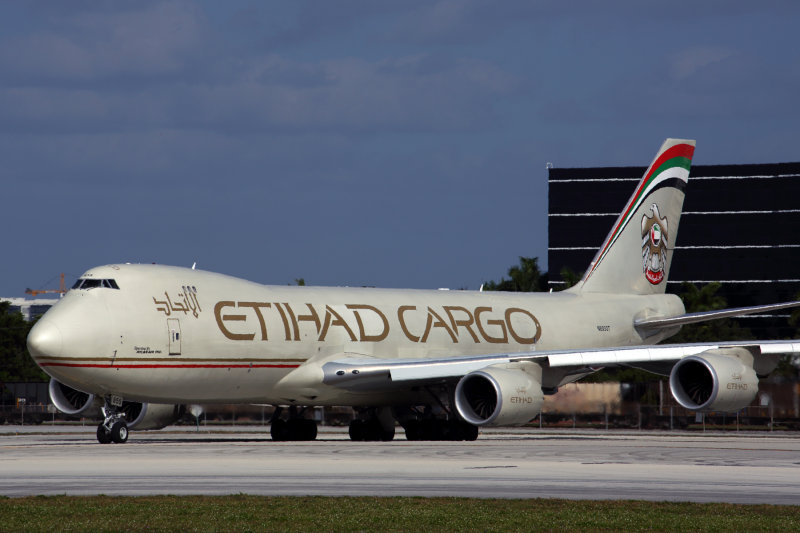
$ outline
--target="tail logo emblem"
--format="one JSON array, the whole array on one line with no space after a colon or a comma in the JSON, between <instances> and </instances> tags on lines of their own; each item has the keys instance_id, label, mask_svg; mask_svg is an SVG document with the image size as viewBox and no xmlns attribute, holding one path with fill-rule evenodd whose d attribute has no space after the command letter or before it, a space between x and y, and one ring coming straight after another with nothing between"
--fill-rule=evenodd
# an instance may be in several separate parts
<instances>
[{"instance_id":1,"label":"tail logo emblem","mask_svg":"<svg viewBox=\"0 0 800 533\"><path fill-rule=\"evenodd\" d=\"M668 228L667 218L660 216L659 209L656 204L651 204L651 216L643 215L641 224L643 272L646 278L651 284L656 285L662 282L665 276L665 270L667 262Z\"/></svg>"}]
</instances>

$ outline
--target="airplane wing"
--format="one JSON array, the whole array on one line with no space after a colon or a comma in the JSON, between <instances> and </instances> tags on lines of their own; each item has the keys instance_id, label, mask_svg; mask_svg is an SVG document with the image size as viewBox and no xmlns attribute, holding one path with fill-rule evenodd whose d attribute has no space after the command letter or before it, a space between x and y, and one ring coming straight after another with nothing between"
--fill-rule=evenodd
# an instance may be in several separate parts
<instances>
[{"instance_id":1,"label":"airplane wing","mask_svg":"<svg viewBox=\"0 0 800 533\"><path fill-rule=\"evenodd\" d=\"M689 313L672 317L640 319L634 322L635 326L640 329L660 329L683 325L687 324L698 323L715 319L747 315L762 312L768 312L796 307L800 307L800 301L788 302L748 307L735 308Z\"/></svg>"},{"instance_id":2,"label":"airplane wing","mask_svg":"<svg viewBox=\"0 0 800 533\"><path fill-rule=\"evenodd\" d=\"M351 390L376 390L392 384L434 382L461 377L471 372L493 365L528 361L535 362L547 367L572 367L584 369L588 372L611 366L638 366L647 364L676 362L684 358L713 350L737 348L743 348L757 355L800 354L800 340L782 341L742 341L623 347L575 350L519 352L448 358L420 359L386 359L350 356L322 364L325 384Z\"/></svg>"}]
</instances>

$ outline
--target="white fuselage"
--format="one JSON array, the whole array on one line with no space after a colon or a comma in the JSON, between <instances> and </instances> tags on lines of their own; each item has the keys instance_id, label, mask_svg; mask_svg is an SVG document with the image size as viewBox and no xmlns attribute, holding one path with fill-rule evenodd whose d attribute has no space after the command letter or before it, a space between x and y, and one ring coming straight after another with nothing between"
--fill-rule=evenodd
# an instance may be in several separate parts
<instances>
[{"instance_id":1,"label":"white fuselage","mask_svg":"<svg viewBox=\"0 0 800 533\"><path fill-rule=\"evenodd\" d=\"M126 264L100 267L88 271L81 279L113 280L118 288L104 286L69 291L35 326L29 342L34 359L53 378L79 390L102 395L115 394L134 401L162 403L295 403L319 405L362 405L366 398L322 384L321 364L341 357L425 358L648 344L661 340L663 336L644 338L633 326L634 318L681 315L684 308L677 297L669 295L636 296L563 292L550 294L455 291L266 286L223 275L177 267ZM545 371L544 385L557 386L564 377ZM414 395L412 391L393 392L393 400L399 394ZM291 372L303 379L286 379ZM368 401L382 401L373 394Z\"/></svg>"}]
</instances>

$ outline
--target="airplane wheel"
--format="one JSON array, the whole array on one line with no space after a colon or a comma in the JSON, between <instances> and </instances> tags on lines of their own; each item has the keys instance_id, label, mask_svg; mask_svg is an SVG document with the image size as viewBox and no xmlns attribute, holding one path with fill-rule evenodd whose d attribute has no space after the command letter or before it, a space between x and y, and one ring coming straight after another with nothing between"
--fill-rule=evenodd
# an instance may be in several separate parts
<instances>
[{"instance_id":1,"label":"airplane wheel","mask_svg":"<svg viewBox=\"0 0 800 533\"><path fill-rule=\"evenodd\" d=\"M362 441L366 440L366 424L364 420L359 419L355 419L350 422L349 428L349 435L352 441Z\"/></svg>"},{"instance_id":2,"label":"airplane wheel","mask_svg":"<svg viewBox=\"0 0 800 533\"><path fill-rule=\"evenodd\" d=\"M458 436L458 440L467 441L476 441L479 433L479 427L465 422L454 422L457 424L457 428L455 432Z\"/></svg>"},{"instance_id":3,"label":"airplane wheel","mask_svg":"<svg viewBox=\"0 0 800 533\"><path fill-rule=\"evenodd\" d=\"M306 419L304 424L305 428L304 435L305 438L302 440L316 440L318 432L317 424L314 420Z\"/></svg>"},{"instance_id":4,"label":"airplane wheel","mask_svg":"<svg viewBox=\"0 0 800 533\"><path fill-rule=\"evenodd\" d=\"M124 420L119 420L113 424L111 429L110 436L111 440L115 443L123 443L127 442L128 438L128 429L127 425Z\"/></svg>"},{"instance_id":5,"label":"airplane wheel","mask_svg":"<svg viewBox=\"0 0 800 533\"><path fill-rule=\"evenodd\" d=\"M287 424L288 428L288 440L297 441L306 441L315 440L317 436L317 425L315 421L310 419L290 419Z\"/></svg>"},{"instance_id":6,"label":"airplane wheel","mask_svg":"<svg viewBox=\"0 0 800 533\"><path fill-rule=\"evenodd\" d=\"M420 421L416 420L409 420L403 425L405 432L407 441L417 441L422 440L422 432L421 425Z\"/></svg>"},{"instance_id":7,"label":"airplane wheel","mask_svg":"<svg viewBox=\"0 0 800 533\"><path fill-rule=\"evenodd\" d=\"M425 419L421 421L422 436L420 440L431 441L447 440L445 436L446 431L444 425L446 423L438 419Z\"/></svg>"},{"instance_id":8,"label":"airplane wheel","mask_svg":"<svg viewBox=\"0 0 800 533\"><path fill-rule=\"evenodd\" d=\"M97 439L100 444L107 444L111 442L111 437L110 433L106 431L106 429L103 424L99 424L97 430Z\"/></svg>"},{"instance_id":9,"label":"airplane wheel","mask_svg":"<svg viewBox=\"0 0 800 533\"><path fill-rule=\"evenodd\" d=\"M390 441L394 439L395 433L394 426L389 430L384 429L377 418L369 419L356 419L351 422L349 429L351 440L356 441Z\"/></svg>"},{"instance_id":10,"label":"airplane wheel","mask_svg":"<svg viewBox=\"0 0 800 533\"><path fill-rule=\"evenodd\" d=\"M287 421L281 419L277 419L272 422L270 429L270 433L273 441L285 441L290 440L290 430Z\"/></svg>"},{"instance_id":11,"label":"airplane wheel","mask_svg":"<svg viewBox=\"0 0 800 533\"><path fill-rule=\"evenodd\" d=\"M375 423L376 435L376 439L384 442L393 441L395 434L395 428L392 426L390 430L386 430L380 423L376 418Z\"/></svg>"}]
</instances>

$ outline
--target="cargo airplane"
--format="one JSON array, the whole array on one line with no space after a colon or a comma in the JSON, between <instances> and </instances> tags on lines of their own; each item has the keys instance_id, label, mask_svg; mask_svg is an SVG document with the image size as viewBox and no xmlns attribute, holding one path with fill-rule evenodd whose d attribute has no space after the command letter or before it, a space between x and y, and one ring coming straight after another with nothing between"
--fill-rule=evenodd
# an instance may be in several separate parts
<instances>
[{"instance_id":1,"label":"cargo airplane","mask_svg":"<svg viewBox=\"0 0 800 533\"><path fill-rule=\"evenodd\" d=\"M96 438L102 443L127 441L129 429L159 428L177 419L188 404L239 403L276 405L270 431L274 440L310 440L316 438L317 423L303 415L309 406L353 406L359 415L348 428L353 440L391 440L399 423L409 440L474 440L481 426L522 425L539 415L544 396L603 367L630 366L669 376L670 392L681 406L698 411L736 411L748 405L757 395L759 378L773 371L781 354L800 352L800 341L755 341L673 345L656 345L688 323L797 306L800 302L687 314L679 297L665 292L695 141L670 139L666 139L578 285L551 294L494 292L267 286L215 273L162 265L116 264L89 269L69 292L38 321L28 336L28 348L36 363L52 377L48 391L59 410L74 415L103 412Z\"/></svg>"}]
</instances>

